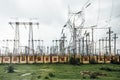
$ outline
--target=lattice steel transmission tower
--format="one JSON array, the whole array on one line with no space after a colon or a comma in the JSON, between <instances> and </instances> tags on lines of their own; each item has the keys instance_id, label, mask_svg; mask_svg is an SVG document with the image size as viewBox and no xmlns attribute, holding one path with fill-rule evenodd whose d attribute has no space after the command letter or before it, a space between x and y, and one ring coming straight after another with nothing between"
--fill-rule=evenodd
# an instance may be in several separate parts
<instances>
[{"instance_id":1,"label":"lattice steel transmission tower","mask_svg":"<svg viewBox=\"0 0 120 80\"><path fill-rule=\"evenodd\" d=\"M28 52L30 54L34 54L34 48L33 35L33 25L35 25L39 26L39 23L37 22L9 22L9 23L12 27L13 24L16 25L15 30L15 35L14 48L13 53L15 54L19 54L19 47L20 45L19 44L20 38L19 35L20 37L19 32L19 25L29 25L29 34L28 47L29 47Z\"/></svg>"},{"instance_id":2,"label":"lattice steel transmission tower","mask_svg":"<svg viewBox=\"0 0 120 80\"><path fill-rule=\"evenodd\" d=\"M82 32L82 29L80 29L84 27L85 20L84 11L84 10L90 6L92 4L88 2L90 1L88 1L82 8L80 11L73 13L75 12L70 12L70 9L68 12L68 19L67 23L63 26L63 29L67 26L69 28L71 35L71 39L69 43L69 46L73 47L72 48L71 47L72 51L74 58L74 60L77 53L77 42L81 37L82 39L82 34L81 36ZM63 32L63 30L61 31Z\"/></svg>"},{"instance_id":3,"label":"lattice steel transmission tower","mask_svg":"<svg viewBox=\"0 0 120 80\"><path fill-rule=\"evenodd\" d=\"M19 34L19 22L9 22L9 24L13 27L14 24L15 26L15 33L14 42L13 55L19 54L19 43L20 39Z\"/></svg>"}]
</instances>

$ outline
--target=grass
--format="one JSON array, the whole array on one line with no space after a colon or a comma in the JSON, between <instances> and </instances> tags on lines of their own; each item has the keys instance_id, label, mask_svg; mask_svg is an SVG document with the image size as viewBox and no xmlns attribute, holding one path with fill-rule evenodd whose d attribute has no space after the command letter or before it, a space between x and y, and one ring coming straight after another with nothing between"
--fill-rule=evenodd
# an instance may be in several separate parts
<instances>
[{"instance_id":1,"label":"grass","mask_svg":"<svg viewBox=\"0 0 120 80\"><path fill-rule=\"evenodd\" d=\"M62 64L13 64L13 65L15 68L15 72L13 73L6 73L8 72L4 69L9 65L7 64L4 64L0 65L0 80L83 80L83 75L80 74L81 71L85 71L98 72L106 74L108 76L96 76L98 77L94 80L119 80L120 78L120 71L115 71L117 70L111 71L107 71L103 69L103 70L100 68L104 67L102 68L106 67L118 69L120 70L120 65L112 64L88 64L78 65ZM90 80L90 76L84 76L85 80Z\"/></svg>"}]
</instances>

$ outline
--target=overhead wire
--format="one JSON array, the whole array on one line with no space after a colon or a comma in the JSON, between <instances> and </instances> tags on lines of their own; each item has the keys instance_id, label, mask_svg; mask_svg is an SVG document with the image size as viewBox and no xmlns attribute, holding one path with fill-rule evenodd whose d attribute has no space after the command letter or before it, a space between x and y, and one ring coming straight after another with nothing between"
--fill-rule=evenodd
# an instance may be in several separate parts
<instances>
[{"instance_id":1,"label":"overhead wire","mask_svg":"<svg viewBox=\"0 0 120 80\"><path fill-rule=\"evenodd\" d=\"M111 9L110 20L110 22L112 17L113 11L113 0L110 1L112 2L111 5L112 3Z\"/></svg>"},{"instance_id":2,"label":"overhead wire","mask_svg":"<svg viewBox=\"0 0 120 80\"><path fill-rule=\"evenodd\" d=\"M113 13L113 0L111 0L111 10L108 22L109 25L111 25L111 21Z\"/></svg>"},{"instance_id":3,"label":"overhead wire","mask_svg":"<svg viewBox=\"0 0 120 80\"><path fill-rule=\"evenodd\" d=\"M98 0L98 12L96 25L98 26L100 17L100 0Z\"/></svg>"}]
</instances>

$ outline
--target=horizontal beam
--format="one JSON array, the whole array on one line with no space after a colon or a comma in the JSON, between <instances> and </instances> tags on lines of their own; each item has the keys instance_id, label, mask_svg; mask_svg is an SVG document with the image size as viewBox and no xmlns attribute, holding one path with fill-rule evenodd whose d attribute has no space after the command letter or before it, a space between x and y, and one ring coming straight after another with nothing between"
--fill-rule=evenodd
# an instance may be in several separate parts
<instances>
[{"instance_id":1,"label":"horizontal beam","mask_svg":"<svg viewBox=\"0 0 120 80\"><path fill-rule=\"evenodd\" d=\"M39 23L37 22L9 22L10 25L14 24L19 25L39 25Z\"/></svg>"}]
</instances>

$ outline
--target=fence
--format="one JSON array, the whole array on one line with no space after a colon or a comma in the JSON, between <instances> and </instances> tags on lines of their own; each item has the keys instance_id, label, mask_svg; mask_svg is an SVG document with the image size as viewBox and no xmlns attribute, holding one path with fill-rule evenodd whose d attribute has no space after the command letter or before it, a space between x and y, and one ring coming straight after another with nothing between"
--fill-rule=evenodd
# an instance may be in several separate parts
<instances>
[{"instance_id":1,"label":"fence","mask_svg":"<svg viewBox=\"0 0 120 80\"><path fill-rule=\"evenodd\" d=\"M45 56L35 55L37 56L30 55L28 56L23 55L19 56L0 56L0 64L9 63L14 63L12 64L16 63L20 64L29 63L68 63L70 58L68 55L62 56L57 56L43 55ZM115 61L120 63L120 56L103 56L105 55L101 56L82 56L78 55L75 57L80 59L80 63L81 63L85 64L90 63L91 60L93 60L97 63L111 63L111 61Z\"/></svg>"}]
</instances>

